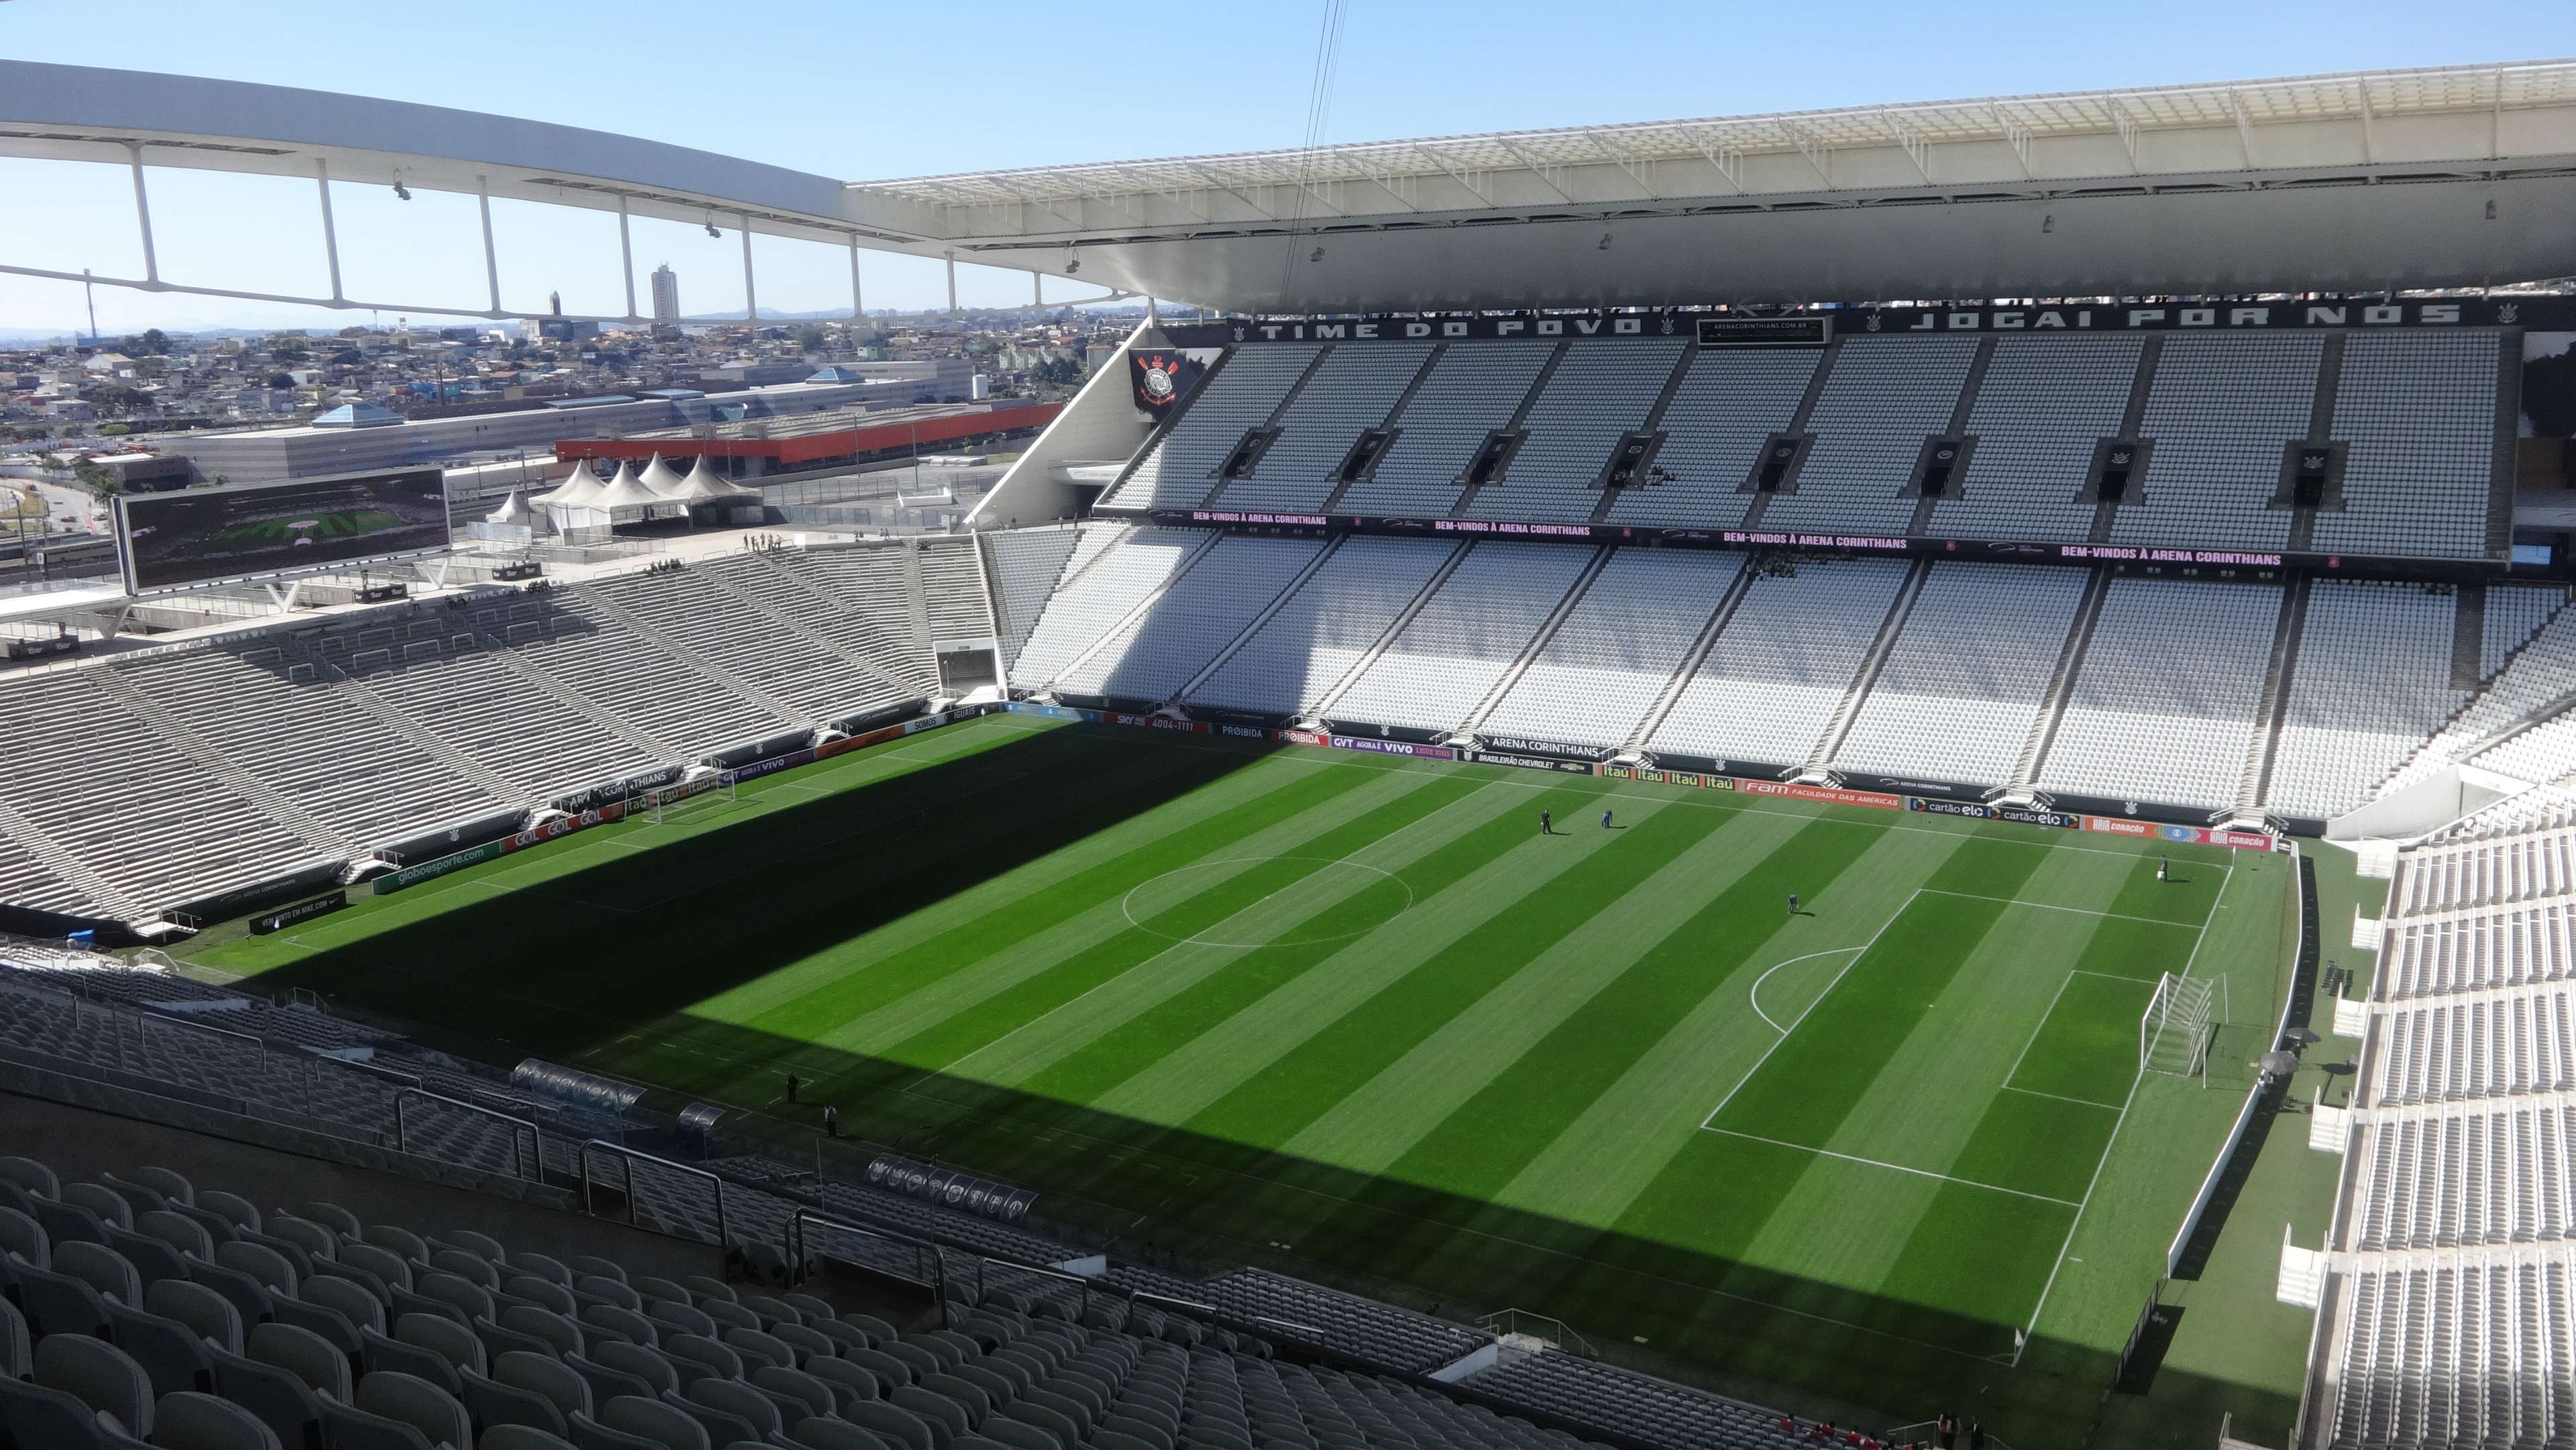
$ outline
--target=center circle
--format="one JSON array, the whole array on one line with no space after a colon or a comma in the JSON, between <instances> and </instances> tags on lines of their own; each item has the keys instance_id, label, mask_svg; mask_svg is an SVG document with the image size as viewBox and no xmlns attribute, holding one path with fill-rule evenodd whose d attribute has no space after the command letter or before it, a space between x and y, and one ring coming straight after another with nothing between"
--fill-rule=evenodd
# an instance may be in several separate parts
<instances>
[{"instance_id":1,"label":"center circle","mask_svg":"<svg viewBox=\"0 0 2576 1450\"><path fill-rule=\"evenodd\" d=\"M1121 910L1130 925L1150 934L1186 944L1245 949L1325 943L1360 936L1384 924L1414 903L1411 887L1391 871L1339 858L1267 856L1206 861L1175 869L1139 884L1122 897ZM1209 933L1243 911L1262 906L1284 907L1300 919L1280 934L1260 941L1230 940ZM1248 889L1243 898L1209 918L1188 916L1188 910L1204 893L1239 884ZM1205 921L1199 931L1188 930L1192 919ZM1210 873L1230 872L1231 879L1221 881Z\"/></svg>"}]
</instances>

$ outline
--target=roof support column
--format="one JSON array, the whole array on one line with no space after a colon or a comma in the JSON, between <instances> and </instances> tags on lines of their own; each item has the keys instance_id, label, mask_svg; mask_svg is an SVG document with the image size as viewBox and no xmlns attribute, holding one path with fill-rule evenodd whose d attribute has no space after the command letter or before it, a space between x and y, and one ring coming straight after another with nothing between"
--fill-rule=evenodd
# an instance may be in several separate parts
<instances>
[{"instance_id":1,"label":"roof support column","mask_svg":"<svg viewBox=\"0 0 2576 1450\"><path fill-rule=\"evenodd\" d=\"M854 324L863 314L863 303L860 266L860 248L854 233L849 242L849 258L851 289L851 314Z\"/></svg>"},{"instance_id":2,"label":"roof support column","mask_svg":"<svg viewBox=\"0 0 2576 1450\"><path fill-rule=\"evenodd\" d=\"M1043 308L1043 273L1032 271L1032 285L1033 289L1032 298L1034 308Z\"/></svg>"},{"instance_id":3,"label":"roof support column","mask_svg":"<svg viewBox=\"0 0 2576 1450\"><path fill-rule=\"evenodd\" d=\"M128 147L143 259L148 283L158 283L157 259L148 205L148 199L140 144L129 143Z\"/></svg>"},{"instance_id":4,"label":"roof support column","mask_svg":"<svg viewBox=\"0 0 2576 1450\"><path fill-rule=\"evenodd\" d=\"M742 226L741 238L746 299L746 316L756 330L757 324L757 310L752 248L752 234L747 213L740 215Z\"/></svg>"},{"instance_id":5,"label":"roof support column","mask_svg":"<svg viewBox=\"0 0 2576 1450\"><path fill-rule=\"evenodd\" d=\"M627 196L620 194L618 212L621 257L621 269L624 282L626 303L626 318L630 321L639 319L632 262L629 205Z\"/></svg>"},{"instance_id":6,"label":"roof support column","mask_svg":"<svg viewBox=\"0 0 2576 1450\"><path fill-rule=\"evenodd\" d=\"M947 290L947 310L951 315L958 311L954 254L953 250L946 253L945 259Z\"/></svg>"},{"instance_id":7,"label":"roof support column","mask_svg":"<svg viewBox=\"0 0 2576 1450\"><path fill-rule=\"evenodd\" d=\"M326 158L316 157L318 195L332 300L335 305L344 301L342 278L336 243L336 233Z\"/></svg>"},{"instance_id":8,"label":"roof support column","mask_svg":"<svg viewBox=\"0 0 2576 1450\"><path fill-rule=\"evenodd\" d=\"M490 316L498 317L501 313L501 299L497 271L497 256L491 218L488 178L478 175L477 186L483 247L485 253Z\"/></svg>"}]
</instances>

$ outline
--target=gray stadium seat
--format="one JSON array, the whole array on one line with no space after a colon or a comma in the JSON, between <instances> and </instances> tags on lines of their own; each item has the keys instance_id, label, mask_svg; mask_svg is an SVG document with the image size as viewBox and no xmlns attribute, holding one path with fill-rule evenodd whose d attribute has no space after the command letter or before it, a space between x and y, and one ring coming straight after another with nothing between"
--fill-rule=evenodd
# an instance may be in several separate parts
<instances>
[{"instance_id":1,"label":"gray stadium seat","mask_svg":"<svg viewBox=\"0 0 2576 1450\"><path fill-rule=\"evenodd\" d=\"M162 1450L285 1450L274 1431L247 1409L212 1394L184 1391L164 1395L156 1404L154 1442Z\"/></svg>"}]
</instances>

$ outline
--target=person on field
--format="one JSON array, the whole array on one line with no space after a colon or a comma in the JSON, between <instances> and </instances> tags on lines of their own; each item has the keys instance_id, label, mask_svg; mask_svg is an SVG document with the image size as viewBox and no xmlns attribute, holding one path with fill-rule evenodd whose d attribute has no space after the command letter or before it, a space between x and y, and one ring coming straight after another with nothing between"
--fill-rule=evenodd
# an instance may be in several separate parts
<instances>
[{"instance_id":1,"label":"person on field","mask_svg":"<svg viewBox=\"0 0 2576 1450\"><path fill-rule=\"evenodd\" d=\"M1987 1435L1981 1421L1970 1421L1967 1432L1967 1442L1968 1450L1985 1450Z\"/></svg>"},{"instance_id":2,"label":"person on field","mask_svg":"<svg viewBox=\"0 0 2576 1450\"><path fill-rule=\"evenodd\" d=\"M837 1106L826 1106L823 1111L823 1121L827 1136L834 1139L838 1139L838 1119Z\"/></svg>"},{"instance_id":3,"label":"person on field","mask_svg":"<svg viewBox=\"0 0 2576 1450\"><path fill-rule=\"evenodd\" d=\"M786 1074L785 1085L785 1100L791 1104L796 1103L800 1086L799 1077L793 1072Z\"/></svg>"},{"instance_id":4,"label":"person on field","mask_svg":"<svg viewBox=\"0 0 2576 1450\"><path fill-rule=\"evenodd\" d=\"M2161 883L2168 881L2169 859L2160 855L2156 879Z\"/></svg>"},{"instance_id":5,"label":"person on field","mask_svg":"<svg viewBox=\"0 0 2576 1450\"><path fill-rule=\"evenodd\" d=\"M1792 892L1787 895L1787 913L1793 916L1797 914L1799 910L1797 893Z\"/></svg>"},{"instance_id":6,"label":"person on field","mask_svg":"<svg viewBox=\"0 0 2576 1450\"><path fill-rule=\"evenodd\" d=\"M1958 1425L1954 1415L1945 1409L1938 1416L1935 1423L1936 1434L1940 1450L1954 1450L1958 1431Z\"/></svg>"},{"instance_id":7,"label":"person on field","mask_svg":"<svg viewBox=\"0 0 2576 1450\"><path fill-rule=\"evenodd\" d=\"M1552 812L1543 809L1542 814L1542 835L1552 835Z\"/></svg>"},{"instance_id":8,"label":"person on field","mask_svg":"<svg viewBox=\"0 0 2576 1450\"><path fill-rule=\"evenodd\" d=\"M1612 810L1606 808L1602 814L1602 827L1606 830L1612 828L1613 814Z\"/></svg>"}]
</instances>

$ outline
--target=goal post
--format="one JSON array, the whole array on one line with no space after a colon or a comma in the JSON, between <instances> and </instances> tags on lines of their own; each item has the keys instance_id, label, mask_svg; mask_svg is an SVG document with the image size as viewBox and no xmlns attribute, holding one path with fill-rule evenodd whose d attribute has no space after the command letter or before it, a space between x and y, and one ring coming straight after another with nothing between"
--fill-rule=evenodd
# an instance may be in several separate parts
<instances>
[{"instance_id":1,"label":"goal post","mask_svg":"<svg viewBox=\"0 0 2576 1450\"><path fill-rule=\"evenodd\" d=\"M2191 977L2164 972L2139 1023L2139 1071L2186 1076L2203 1075L2219 985L2214 979Z\"/></svg>"},{"instance_id":2,"label":"goal post","mask_svg":"<svg viewBox=\"0 0 2576 1450\"><path fill-rule=\"evenodd\" d=\"M721 803L733 803L738 797L738 785L731 778L718 776L645 791L642 798L642 814L650 823L659 824L682 815L696 812Z\"/></svg>"}]
</instances>

